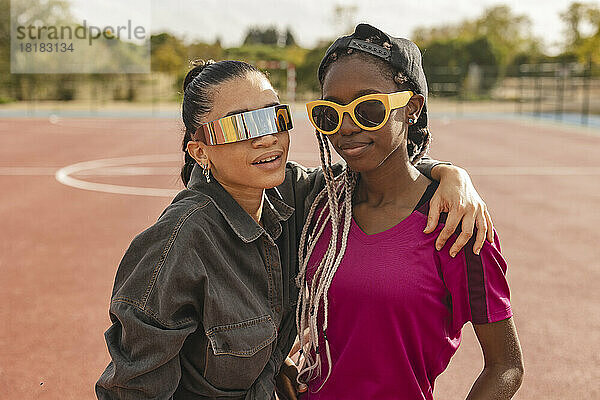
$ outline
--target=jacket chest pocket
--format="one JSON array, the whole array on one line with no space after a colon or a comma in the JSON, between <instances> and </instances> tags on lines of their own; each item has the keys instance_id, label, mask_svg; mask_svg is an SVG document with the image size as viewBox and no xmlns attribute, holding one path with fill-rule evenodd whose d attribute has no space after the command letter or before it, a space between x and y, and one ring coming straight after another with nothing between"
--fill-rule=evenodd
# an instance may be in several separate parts
<instances>
[{"instance_id":1,"label":"jacket chest pocket","mask_svg":"<svg viewBox=\"0 0 600 400\"><path fill-rule=\"evenodd\" d=\"M238 323L213 327L205 332L209 340L207 350L205 371L204 375L207 380L216 387L227 390L245 390L249 389L266 365L271 354L271 345L276 338L277 334L276 326L270 316L267 315Z\"/></svg>"}]
</instances>

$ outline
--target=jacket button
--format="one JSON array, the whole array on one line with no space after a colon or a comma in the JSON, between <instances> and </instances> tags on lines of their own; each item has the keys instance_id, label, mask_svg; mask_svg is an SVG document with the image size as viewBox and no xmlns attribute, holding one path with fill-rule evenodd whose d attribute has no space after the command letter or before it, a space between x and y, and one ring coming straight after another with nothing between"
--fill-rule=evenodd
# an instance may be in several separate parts
<instances>
[{"instance_id":1,"label":"jacket button","mask_svg":"<svg viewBox=\"0 0 600 400\"><path fill-rule=\"evenodd\" d=\"M280 311L281 313L281 308L279 305L275 307L275 311L279 313Z\"/></svg>"}]
</instances>

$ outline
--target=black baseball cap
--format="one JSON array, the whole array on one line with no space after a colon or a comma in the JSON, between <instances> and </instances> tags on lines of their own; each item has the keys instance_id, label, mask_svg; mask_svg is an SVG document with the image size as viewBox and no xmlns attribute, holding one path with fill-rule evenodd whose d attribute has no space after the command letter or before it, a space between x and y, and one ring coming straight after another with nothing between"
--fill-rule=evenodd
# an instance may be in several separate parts
<instances>
[{"instance_id":1,"label":"black baseball cap","mask_svg":"<svg viewBox=\"0 0 600 400\"><path fill-rule=\"evenodd\" d=\"M414 86L414 92L425 96L425 102L420 116L416 124L418 126L427 127L427 109L426 109L428 93L427 81L422 66L422 56L419 47L413 42L407 39L393 37L389 35L369 24L362 23L357 25L353 34L338 38L327 50L319 66L318 73L319 82L322 82L324 72L325 62L332 53L341 51L339 50L353 49L365 52L382 59L388 62L393 68L402 72L411 82ZM379 38L378 43L364 40L373 37ZM388 45L382 46L387 43Z\"/></svg>"}]
</instances>

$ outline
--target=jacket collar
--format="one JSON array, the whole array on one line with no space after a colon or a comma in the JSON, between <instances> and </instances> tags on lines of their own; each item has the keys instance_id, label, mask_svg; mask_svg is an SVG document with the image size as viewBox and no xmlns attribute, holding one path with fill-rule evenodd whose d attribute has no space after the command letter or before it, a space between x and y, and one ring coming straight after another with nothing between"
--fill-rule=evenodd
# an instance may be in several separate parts
<instances>
[{"instance_id":1,"label":"jacket collar","mask_svg":"<svg viewBox=\"0 0 600 400\"><path fill-rule=\"evenodd\" d=\"M278 238L282 231L280 222L288 219L294 213L294 208L284 202L280 192L275 188L265 190L265 196L262 214L264 229L255 221L215 179L211 179L210 183L206 183L202 168L196 163L193 168L190 179L187 186L188 189L201 192L211 200L235 233L245 242L250 242L257 239L266 231L274 241Z\"/></svg>"}]
</instances>

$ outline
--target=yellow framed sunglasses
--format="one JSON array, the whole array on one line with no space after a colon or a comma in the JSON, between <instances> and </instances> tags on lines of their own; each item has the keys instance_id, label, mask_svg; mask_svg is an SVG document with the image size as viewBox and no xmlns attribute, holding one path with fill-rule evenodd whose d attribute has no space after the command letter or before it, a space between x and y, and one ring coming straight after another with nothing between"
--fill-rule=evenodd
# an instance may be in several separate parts
<instances>
[{"instance_id":1,"label":"yellow framed sunglasses","mask_svg":"<svg viewBox=\"0 0 600 400\"><path fill-rule=\"evenodd\" d=\"M326 100L317 100L309 102L306 105L309 118L314 127L320 132L327 136L336 133L340 128L343 118L344 113L348 113L356 125L365 130L371 131L379 129L386 123L392 110L403 107L407 104L413 95L413 91L403 91L388 94L384 93L370 94L359 97L346 105L342 105Z\"/></svg>"}]
</instances>

